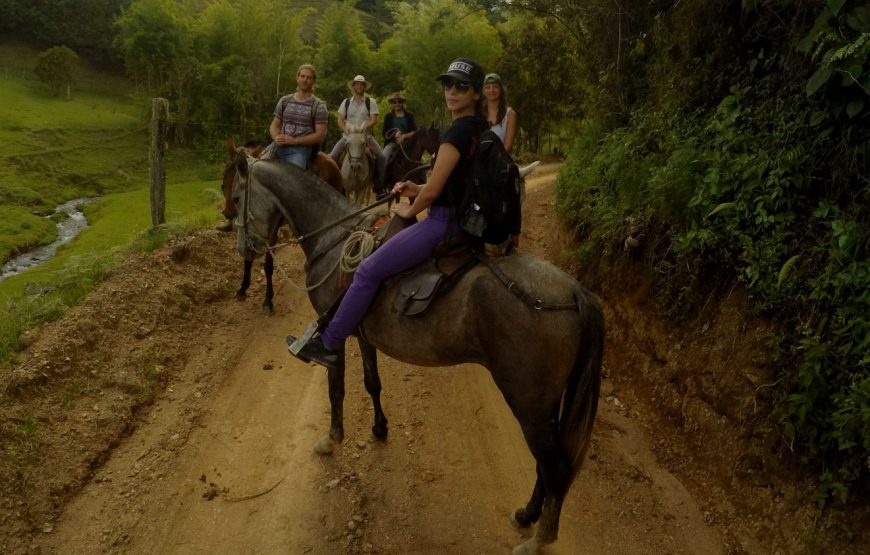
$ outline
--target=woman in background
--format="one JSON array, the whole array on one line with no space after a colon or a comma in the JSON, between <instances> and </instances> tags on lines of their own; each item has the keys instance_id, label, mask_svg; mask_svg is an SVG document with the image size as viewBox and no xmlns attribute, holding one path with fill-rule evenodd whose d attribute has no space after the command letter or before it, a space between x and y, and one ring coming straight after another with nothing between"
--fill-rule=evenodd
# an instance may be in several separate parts
<instances>
[{"instance_id":1,"label":"woman in background","mask_svg":"<svg viewBox=\"0 0 870 555\"><path fill-rule=\"evenodd\" d=\"M508 106L504 87L500 76L494 73L485 75L483 94L485 99L482 110L484 115L492 130L502 141L506 151L510 154L516 132L516 112Z\"/></svg>"}]
</instances>

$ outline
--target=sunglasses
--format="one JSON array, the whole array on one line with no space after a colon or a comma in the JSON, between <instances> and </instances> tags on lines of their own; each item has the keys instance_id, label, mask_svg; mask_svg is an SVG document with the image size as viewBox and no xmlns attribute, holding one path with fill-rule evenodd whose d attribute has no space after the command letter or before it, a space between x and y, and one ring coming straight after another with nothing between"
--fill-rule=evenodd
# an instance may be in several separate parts
<instances>
[{"instance_id":1,"label":"sunglasses","mask_svg":"<svg viewBox=\"0 0 870 555\"><path fill-rule=\"evenodd\" d=\"M404 100L390 100L389 103L392 104L403 104L404 102Z\"/></svg>"},{"instance_id":2,"label":"sunglasses","mask_svg":"<svg viewBox=\"0 0 870 555\"><path fill-rule=\"evenodd\" d=\"M466 82L455 79L451 77L446 77L441 80L443 89L445 92L450 90L451 88L455 88L457 92L464 93L468 91L472 87L471 83Z\"/></svg>"}]
</instances>

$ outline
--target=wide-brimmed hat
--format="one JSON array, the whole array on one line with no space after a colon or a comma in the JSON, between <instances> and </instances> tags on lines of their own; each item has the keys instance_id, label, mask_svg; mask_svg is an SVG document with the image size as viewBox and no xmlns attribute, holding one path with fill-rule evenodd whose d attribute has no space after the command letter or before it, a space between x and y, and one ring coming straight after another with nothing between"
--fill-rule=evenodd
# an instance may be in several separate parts
<instances>
[{"instance_id":1,"label":"wide-brimmed hat","mask_svg":"<svg viewBox=\"0 0 870 555\"><path fill-rule=\"evenodd\" d=\"M406 102L407 99L399 92L395 92L388 98L388 102L392 104L395 100L396 101Z\"/></svg>"},{"instance_id":2,"label":"wide-brimmed hat","mask_svg":"<svg viewBox=\"0 0 870 555\"><path fill-rule=\"evenodd\" d=\"M449 65L447 70L439 76L436 80L442 80L449 77L465 82L470 83L478 90L482 88L484 77L484 72L481 66L476 61L465 58L458 58Z\"/></svg>"},{"instance_id":3,"label":"wide-brimmed hat","mask_svg":"<svg viewBox=\"0 0 870 555\"><path fill-rule=\"evenodd\" d=\"M356 75L353 79L347 82L347 86L352 90L353 84L357 82L361 82L365 84L365 90L368 91L372 87L372 83L367 81L363 75Z\"/></svg>"}]
</instances>

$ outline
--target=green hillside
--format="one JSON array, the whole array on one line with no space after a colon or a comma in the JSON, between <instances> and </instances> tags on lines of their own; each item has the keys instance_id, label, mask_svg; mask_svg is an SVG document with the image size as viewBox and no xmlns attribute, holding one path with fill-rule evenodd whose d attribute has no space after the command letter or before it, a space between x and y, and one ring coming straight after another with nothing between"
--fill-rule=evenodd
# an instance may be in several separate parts
<instances>
[{"instance_id":1,"label":"green hillside","mask_svg":"<svg viewBox=\"0 0 870 555\"><path fill-rule=\"evenodd\" d=\"M134 96L124 78L85 67L81 75L81 87L72 87L70 97L53 97L45 86L26 70L34 64L37 51L18 44L0 45L0 142L0 261L56 239L55 223L51 217L57 205L76 198L99 197L100 201L83 208L90 224L76 239L60 248L54 259L0 282L0 361L8 359L18 347L18 336L28 327L61 314L66 306L76 303L116 261L116 254L157 245L171 233L212 224L219 216L219 168L187 150L170 148L167 169L167 227L156 232L150 230L149 183L149 98Z\"/></svg>"}]
</instances>

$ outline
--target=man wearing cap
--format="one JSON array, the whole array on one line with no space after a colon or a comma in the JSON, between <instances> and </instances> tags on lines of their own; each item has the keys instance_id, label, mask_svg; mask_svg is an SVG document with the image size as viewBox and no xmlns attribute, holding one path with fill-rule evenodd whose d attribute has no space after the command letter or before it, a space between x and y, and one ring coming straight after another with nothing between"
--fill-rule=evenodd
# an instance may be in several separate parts
<instances>
[{"instance_id":1,"label":"man wearing cap","mask_svg":"<svg viewBox=\"0 0 870 555\"><path fill-rule=\"evenodd\" d=\"M384 153L387 166L392 159L398 145L414 136L417 128L412 112L405 110L405 105L406 99L399 91L390 96L388 100L392 107L391 111L386 114L382 128L382 132L385 142Z\"/></svg>"},{"instance_id":2,"label":"man wearing cap","mask_svg":"<svg viewBox=\"0 0 870 555\"><path fill-rule=\"evenodd\" d=\"M363 75L358 75L348 82L348 86L353 93L351 97L344 100L339 106L337 120L339 126L343 133L347 133L347 126L365 128L367 143L377 159L377 164L374 189L376 193L382 193L385 174L385 158L380 146L372 134L372 130L377 121L378 113L377 103L364 93L371 88L371 83L366 80ZM336 144L329 155L338 163L346 145L346 138L342 137Z\"/></svg>"}]
</instances>

